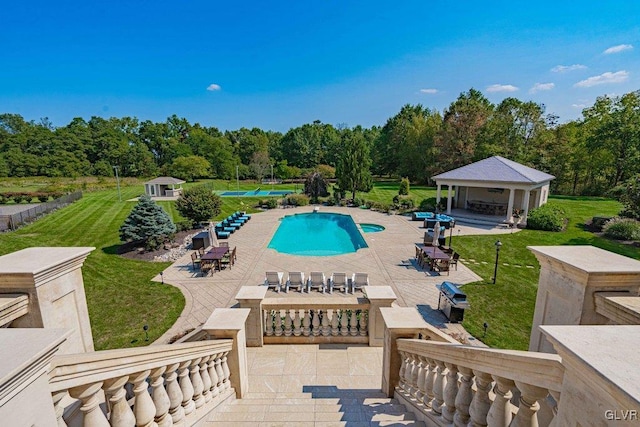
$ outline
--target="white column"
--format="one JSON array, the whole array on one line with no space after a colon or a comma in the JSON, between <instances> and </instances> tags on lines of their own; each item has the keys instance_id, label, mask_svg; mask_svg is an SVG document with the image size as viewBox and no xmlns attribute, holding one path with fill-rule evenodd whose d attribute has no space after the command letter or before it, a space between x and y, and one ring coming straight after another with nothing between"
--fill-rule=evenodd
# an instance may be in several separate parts
<instances>
[{"instance_id":1,"label":"white column","mask_svg":"<svg viewBox=\"0 0 640 427\"><path fill-rule=\"evenodd\" d=\"M451 214L452 196L452 185L448 185L447 200L447 209L446 213L450 215Z\"/></svg>"},{"instance_id":2,"label":"white column","mask_svg":"<svg viewBox=\"0 0 640 427\"><path fill-rule=\"evenodd\" d=\"M510 222L512 219L513 209L515 190L510 188L509 190L509 194L508 205L506 215L506 221Z\"/></svg>"},{"instance_id":3,"label":"white column","mask_svg":"<svg viewBox=\"0 0 640 427\"><path fill-rule=\"evenodd\" d=\"M523 204L522 208L524 211L521 221L521 224L526 225L529 208L530 194L530 189L526 189L525 192L523 200Z\"/></svg>"},{"instance_id":4,"label":"white column","mask_svg":"<svg viewBox=\"0 0 640 427\"><path fill-rule=\"evenodd\" d=\"M436 202L436 206L437 205L440 203L441 197L441 184L437 184Z\"/></svg>"}]
</instances>

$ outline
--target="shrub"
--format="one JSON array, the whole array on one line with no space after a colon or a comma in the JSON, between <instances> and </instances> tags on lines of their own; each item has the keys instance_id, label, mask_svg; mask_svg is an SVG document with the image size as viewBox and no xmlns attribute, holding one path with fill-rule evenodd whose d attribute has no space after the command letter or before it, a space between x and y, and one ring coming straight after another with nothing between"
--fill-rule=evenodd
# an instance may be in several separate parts
<instances>
[{"instance_id":1,"label":"shrub","mask_svg":"<svg viewBox=\"0 0 640 427\"><path fill-rule=\"evenodd\" d=\"M175 223L176 228L176 232L186 231L189 230L193 229L193 224L189 219L185 220L179 221Z\"/></svg>"},{"instance_id":2,"label":"shrub","mask_svg":"<svg viewBox=\"0 0 640 427\"><path fill-rule=\"evenodd\" d=\"M409 196L397 195L393 198L393 204L396 209L401 210L409 210L414 208L415 204L414 200Z\"/></svg>"},{"instance_id":3,"label":"shrub","mask_svg":"<svg viewBox=\"0 0 640 427\"><path fill-rule=\"evenodd\" d=\"M15 203L18 204L22 203L22 202L24 199L24 197L22 193L13 193L12 198Z\"/></svg>"},{"instance_id":4,"label":"shrub","mask_svg":"<svg viewBox=\"0 0 640 427\"><path fill-rule=\"evenodd\" d=\"M267 199L265 205L266 205L268 209L274 209L278 207L278 200L274 198L270 198L272 199Z\"/></svg>"},{"instance_id":5,"label":"shrub","mask_svg":"<svg viewBox=\"0 0 640 427\"><path fill-rule=\"evenodd\" d=\"M433 197L429 198L427 198L422 200L419 205L419 211L426 212L431 212L435 211L436 203L436 199Z\"/></svg>"},{"instance_id":6,"label":"shrub","mask_svg":"<svg viewBox=\"0 0 640 427\"><path fill-rule=\"evenodd\" d=\"M291 194L287 196L285 200L286 204L294 206L305 206L309 204L309 197L303 194Z\"/></svg>"},{"instance_id":7,"label":"shrub","mask_svg":"<svg viewBox=\"0 0 640 427\"><path fill-rule=\"evenodd\" d=\"M195 223L200 223L208 221L219 214L221 210L222 200L219 196L203 186L196 186L185 191L176 202L176 208L181 215Z\"/></svg>"},{"instance_id":8,"label":"shrub","mask_svg":"<svg viewBox=\"0 0 640 427\"><path fill-rule=\"evenodd\" d=\"M34 199L35 195L31 193L25 193L23 196L25 201L28 203L32 203L30 202Z\"/></svg>"},{"instance_id":9,"label":"shrub","mask_svg":"<svg viewBox=\"0 0 640 427\"><path fill-rule=\"evenodd\" d=\"M50 196L46 193L38 193L37 197L40 202L44 203L48 201Z\"/></svg>"},{"instance_id":10,"label":"shrub","mask_svg":"<svg viewBox=\"0 0 640 427\"><path fill-rule=\"evenodd\" d=\"M557 207L549 204L546 204L538 208L532 210L527 217L527 228L530 229L548 231L562 231L566 222L566 213Z\"/></svg>"},{"instance_id":11,"label":"shrub","mask_svg":"<svg viewBox=\"0 0 640 427\"><path fill-rule=\"evenodd\" d=\"M139 242L144 243L147 249L154 250L161 246L165 241L171 238L176 231L176 228L168 214L147 195L143 195L139 199L138 203L133 209L122 225L119 230L121 242Z\"/></svg>"},{"instance_id":12,"label":"shrub","mask_svg":"<svg viewBox=\"0 0 640 427\"><path fill-rule=\"evenodd\" d=\"M5 204L9 200L5 193L0 193L0 204Z\"/></svg>"},{"instance_id":13,"label":"shrub","mask_svg":"<svg viewBox=\"0 0 640 427\"><path fill-rule=\"evenodd\" d=\"M605 224L603 228L605 236L618 240L640 240L640 221L630 218L613 218Z\"/></svg>"},{"instance_id":14,"label":"shrub","mask_svg":"<svg viewBox=\"0 0 640 427\"><path fill-rule=\"evenodd\" d=\"M352 202L353 206L358 206L358 207L363 205L364 204L364 200L365 199L356 197Z\"/></svg>"},{"instance_id":15,"label":"shrub","mask_svg":"<svg viewBox=\"0 0 640 427\"><path fill-rule=\"evenodd\" d=\"M408 195L409 193L410 183L408 178L402 178L401 180L398 194L401 195Z\"/></svg>"}]
</instances>

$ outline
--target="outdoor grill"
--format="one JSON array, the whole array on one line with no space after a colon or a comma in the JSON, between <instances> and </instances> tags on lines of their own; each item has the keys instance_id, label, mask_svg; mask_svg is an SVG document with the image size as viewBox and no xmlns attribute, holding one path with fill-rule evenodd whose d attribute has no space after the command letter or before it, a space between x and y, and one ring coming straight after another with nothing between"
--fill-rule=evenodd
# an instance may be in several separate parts
<instances>
[{"instance_id":1,"label":"outdoor grill","mask_svg":"<svg viewBox=\"0 0 640 427\"><path fill-rule=\"evenodd\" d=\"M446 281L441 284L436 286L440 292L438 304L438 309L442 311L449 320L451 322L463 322L464 310L469 307L466 294L459 289L455 284Z\"/></svg>"}]
</instances>

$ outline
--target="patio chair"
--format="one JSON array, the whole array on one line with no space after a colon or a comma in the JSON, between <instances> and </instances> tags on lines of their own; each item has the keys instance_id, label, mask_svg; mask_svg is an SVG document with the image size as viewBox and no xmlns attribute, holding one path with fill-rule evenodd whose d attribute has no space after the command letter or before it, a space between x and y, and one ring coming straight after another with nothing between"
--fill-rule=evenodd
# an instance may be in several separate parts
<instances>
[{"instance_id":1,"label":"patio chair","mask_svg":"<svg viewBox=\"0 0 640 427\"><path fill-rule=\"evenodd\" d=\"M308 279L307 286L307 293L309 293L312 288L318 288L324 294L326 280L323 272L311 272Z\"/></svg>"},{"instance_id":2,"label":"patio chair","mask_svg":"<svg viewBox=\"0 0 640 427\"><path fill-rule=\"evenodd\" d=\"M204 247L200 247L199 249L198 247L198 252L197 256L201 258L204 255L205 251Z\"/></svg>"},{"instance_id":3,"label":"patio chair","mask_svg":"<svg viewBox=\"0 0 640 427\"><path fill-rule=\"evenodd\" d=\"M349 286L348 285L347 277L346 273L333 273L329 280L329 293L331 294L334 288L341 288L345 294L347 291Z\"/></svg>"},{"instance_id":4,"label":"patio chair","mask_svg":"<svg viewBox=\"0 0 640 427\"><path fill-rule=\"evenodd\" d=\"M456 271L457 271L457 267L458 261L460 257L460 254L456 252L455 251L450 262L450 266L455 266Z\"/></svg>"},{"instance_id":5,"label":"patio chair","mask_svg":"<svg viewBox=\"0 0 640 427\"><path fill-rule=\"evenodd\" d=\"M205 275L206 276L212 270L214 265L213 262L214 261L206 261L208 262L201 263L201 265L200 269L204 276Z\"/></svg>"},{"instance_id":6,"label":"patio chair","mask_svg":"<svg viewBox=\"0 0 640 427\"><path fill-rule=\"evenodd\" d=\"M283 284L283 280L284 272L279 272L270 271L265 273L265 278L264 285L269 288L273 287L276 292L280 292L280 290Z\"/></svg>"},{"instance_id":7,"label":"patio chair","mask_svg":"<svg viewBox=\"0 0 640 427\"><path fill-rule=\"evenodd\" d=\"M237 246L233 246L235 247L231 250L231 256L232 264L234 264L237 259Z\"/></svg>"},{"instance_id":8,"label":"patio chair","mask_svg":"<svg viewBox=\"0 0 640 427\"><path fill-rule=\"evenodd\" d=\"M201 265L201 261L198 256L198 252L193 252L191 255L193 269L196 270L200 269Z\"/></svg>"},{"instance_id":9,"label":"patio chair","mask_svg":"<svg viewBox=\"0 0 640 427\"><path fill-rule=\"evenodd\" d=\"M304 272L289 272L288 279L285 286L285 292L288 292L290 288L298 288L301 294L306 286Z\"/></svg>"},{"instance_id":10,"label":"patio chair","mask_svg":"<svg viewBox=\"0 0 640 427\"><path fill-rule=\"evenodd\" d=\"M220 264L220 269L225 268L226 268L228 265L230 269L233 264L233 261L232 254L229 252L221 258L219 262Z\"/></svg>"},{"instance_id":11,"label":"patio chair","mask_svg":"<svg viewBox=\"0 0 640 427\"><path fill-rule=\"evenodd\" d=\"M229 242L219 242L219 247L229 247Z\"/></svg>"},{"instance_id":12,"label":"patio chair","mask_svg":"<svg viewBox=\"0 0 640 427\"><path fill-rule=\"evenodd\" d=\"M361 289L361 291L364 286L369 286L368 273L354 273L352 277L351 292L354 293L356 289Z\"/></svg>"},{"instance_id":13,"label":"patio chair","mask_svg":"<svg viewBox=\"0 0 640 427\"><path fill-rule=\"evenodd\" d=\"M433 266L438 270L439 273L444 272L446 271L448 276L449 275L450 265L450 259L441 259L436 261Z\"/></svg>"}]
</instances>

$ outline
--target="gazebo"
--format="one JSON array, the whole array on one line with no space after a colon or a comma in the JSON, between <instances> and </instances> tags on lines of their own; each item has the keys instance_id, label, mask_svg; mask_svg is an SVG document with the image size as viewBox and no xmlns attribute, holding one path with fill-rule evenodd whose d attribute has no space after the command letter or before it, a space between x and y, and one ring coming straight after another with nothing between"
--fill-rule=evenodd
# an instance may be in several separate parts
<instances>
[{"instance_id":1,"label":"gazebo","mask_svg":"<svg viewBox=\"0 0 640 427\"><path fill-rule=\"evenodd\" d=\"M185 181L171 177L158 177L145 183L145 193L150 197L177 197L181 195L182 191L181 185L185 183Z\"/></svg>"},{"instance_id":2,"label":"gazebo","mask_svg":"<svg viewBox=\"0 0 640 427\"><path fill-rule=\"evenodd\" d=\"M504 215L506 221L512 224L514 213L521 217L521 224L526 224L527 215L530 210L539 207L547 202L550 182L554 176L523 165L499 156L494 156L432 177L437 186L437 203L440 204L442 186L448 186L446 214L450 214L452 208L466 209L477 213L500 216ZM455 198L452 194L455 187Z\"/></svg>"}]
</instances>

